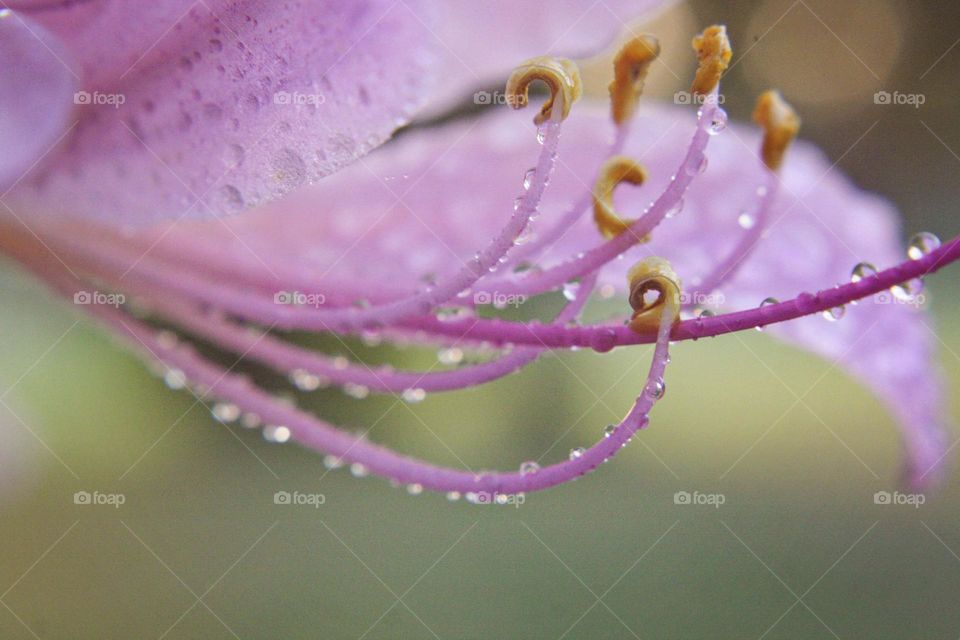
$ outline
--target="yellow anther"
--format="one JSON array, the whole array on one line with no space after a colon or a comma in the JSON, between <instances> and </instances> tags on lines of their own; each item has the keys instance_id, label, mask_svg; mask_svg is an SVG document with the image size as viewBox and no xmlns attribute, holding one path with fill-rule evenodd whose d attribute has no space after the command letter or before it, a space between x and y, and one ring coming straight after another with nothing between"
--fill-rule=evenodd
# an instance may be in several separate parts
<instances>
[{"instance_id":1,"label":"yellow anther","mask_svg":"<svg viewBox=\"0 0 960 640\"><path fill-rule=\"evenodd\" d=\"M635 310L628 325L632 331L644 335L655 334L661 325L664 311L668 312L671 324L679 319L681 296L681 283L669 262L660 257L649 257L635 264L628 272L627 277L629 285L629 304Z\"/></svg>"},{"instance_id":2,"label":"yellow anther","mask_svg":"<svg viewBox=\"0 0 960 640\"><path fill-rule=\"evenodd\" d=\"M797 135L801 124L801 120L794 110L782 97L776 90L770 90L763 93L758 99L753 115L754 122L761 126L764 131L762 147L762 158L767 167L774 171L778 170L782 163L786 150Z\"/></svg>"},{"instance_id":3,"label":"yellow anther","mask_svg":"<svg viewBox=\"0 0 960 640\"><path fill-rule=\"evenodd\" d=\"M632 117L644 87L644 82L650 66L660 53L659 41L651 35L643 35L630 40L620 49L614 59L614 79L609 86L613 119L618 125L627 121Z\"/></svg>"},{"instance_id":4,"label":"yellow anther","mask_svg":"<svg viewBox=\"0 0 960 640\"><path fill-rule=\"evenodd\" d=\"M560 95L562 102L562 119L567 118L572 104L582 95L582 85L578 67L571 60L541 56L526 61L516 67L508 78L505 90L507 101L515 110L527 106L529 85L538 79L547 85L551 94L533 121L538 125L549 119L556 97Z\"/></svg>"},{"instance_id":5,"label":"yellow anther","mask_svg":"<svg viewBox=\"0 0 960 640\"><path fill-rule=\"evenodd\" d=\"M607 238L611 238L627 230L634 221L621 219L613 209L613 193L618 184L625 182L635 185L641 185L646 179L646 173L643 167L629 157L619 155L608 158L601 167L593 193L594 217L595 222L602 234ZM649 235L639 241L644 242L649 240Z\"/></svg>"},{"instance_id":6,"label":"yellow anther","mask_svg":"<svg viewBox=\"0 0 960 640\"><path fill-rule=\"evenodd\" d=\"M698 67L691 91L693 95L705 95L710 93L716 86L728 66L732 56L732 50L725 26L721 25L714 25L706 29L694 38L692 44L698 59Z\"/></svg>"}]
</instances>

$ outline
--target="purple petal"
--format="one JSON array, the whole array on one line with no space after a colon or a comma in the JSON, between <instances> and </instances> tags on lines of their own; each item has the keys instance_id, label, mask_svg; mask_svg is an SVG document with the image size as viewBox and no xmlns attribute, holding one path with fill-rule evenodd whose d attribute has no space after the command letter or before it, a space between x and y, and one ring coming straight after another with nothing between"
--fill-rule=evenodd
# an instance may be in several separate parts
<instances>
[{"instance_id":1,"label":"purple petal","mask_svg":"<svg viewBox=\"0 0 960 640\"><path fill-rule=\"evenodd\" d=\"M538 151L525 116L503 110L478 122L419 132L370 156L369 160L291 198L229 222L230 227L207 224L175 229L161 244L199 243L220 249L217 254L240 270L256 274L267 263L277 272L315 281L318 287L353 290L357 297L410 294L427 279L457 270L508 218L523 175ZM884 268L903 260L896 212L885 201L854 188L814 147L798 143L789 154L767 234L731 282L719 287L718 307L729 310L753 307L769 296L782 298L849 280L852 266L863 259ZM877 394L901 424L908 459L907 476L912 484L928 484L939 475L947 445L940 379L934 364L933 335L927 313L907 305L868 300L849 308L838 323L813 316L770 329L770 333L837 363ZM624 290L626 269L637 259L650 253L668 258L686 283L695 283L724 258L745 232L737 217L758 205L757 187L766 183L766 173L756 155L760 136L750 128L732 125L709 146L709 167L691 186L682 212L655 229L653 241L632 250L630 256L607 267L601 280ZM582 105L565 124L557 170L544 199L537 227L546 227L591 186L612 128L605 108ZM648 167L649 183L617 193L618 209L636 215L665 187L685 150L695 121L690 109L658 108L642 111L626 150ZM546 267L602 241L587 214L539 264ZM284 225L274 223L282 213Z\"/></svg>"},{"instance_id":2,"label":"purple petal","mask_svg":"<svg viewBox=\"0 0 960 640\"><path fill-rule=\"evenodd\" d=\"M8 199L21 214L38 210L89 216L132 224L179 217L198 218L231 213L275 199L297 187L332 172L383 142L423 101L428 83L428 50L434 46L422 2L303 0L284 2L220 0L134 3L93 0L81 3L32 3L32 16L61 38L77 63L74 71L83 78L78 125L69 137L65 151L32 172ZM54 111L64 109L63 99L51 103ZM51 64L44 58L32 67Z\"/></svg>"},{"instance_id":3,"label":"purple petal","mask_svg":"<svg viewBox=\"0 0 960 640\"><path fill-rule=\"evenodd\" d=\"M10 11L0 10L0 150L0 192L4 191L21 178L27 170L49 152L68 128L74 90L76 80L66 62L67 54L47 31L28 18L22 17Z\"/></svg>"},{"instance_id":4,"label":"purple petal","mask_svg":"<svg viewBox=\"0 0 960 640\"><path fill-rule=\"evenodd\" d=\"M437 36L443 46L440 51L444 82L430 104L432 110L449 104L480 88L498 86L512 67L524 60L539 55L551 55L575 58L589 56L608 45L632 22L670 4L673 0L610 0L603 2L588 0L560 0L548 3L489 0L481 3L473 0L450 0L440 4L441 16Z\"/></svg>"}]
</instances>

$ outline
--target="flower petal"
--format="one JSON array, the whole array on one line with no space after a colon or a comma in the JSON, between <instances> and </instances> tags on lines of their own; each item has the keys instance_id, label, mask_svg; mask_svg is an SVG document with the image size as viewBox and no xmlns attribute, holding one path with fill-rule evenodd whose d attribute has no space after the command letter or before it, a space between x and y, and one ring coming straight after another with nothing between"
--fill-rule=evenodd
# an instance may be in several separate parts
<instances>
[{"instance_id":1,"label":"flower petal","mask_svg":"<svg viewBox=\"0 0 960 640\"><path fill-rule=\"evenodd\" d=\"M610 0L598 3L591 0L555 0L548 3L490 0L480 3L470 0L449 0L440 4L441 16L437 36L443 46L440 53L445 81L431 102L431 112L464 98L472 91L497 85L511 68L520 62L537 55L547 55L574 58L589 56L608 45L632 22L670 4L674 0Z\"/></svg>"},{"instance_id":2,"label":"flower petal","mask_svg":"<svg viewBox=\"0 0 960 640\"><path fill-rule=\"evenodd\" d=\"M69 126L72 98L76 81L64 60L68 56L53 38L39 25L10 11L0 10L0 150L0 192L5 191L17 181L53 147Z\"/></svg>"},{"instance_id":3,"label":"flower petal","mask_svg":"<svg viewBox=\"0 0 960 640\"><path fill-rule=\"evenodd\" d=\"M503 110L476 122L417 132L319 185L299 193L283 203L284 225L275 225L280 205L272 205L224 225L199 224L173 230L157 250L194 242L208 247L237 272L260 273L266 264L281 277L315 282L319 291L345 289L372 298L411 294L430 278L458 269L508 218L524 172L538 151L526 117ZM885 267L903 260L896 212L884 201L854 187L812 146L800 143L789 154L767 234L730 282L719 286L718 307L728 310L752 307L768 296L786 297L849 280L851 267L863 259ZM912 484L927 484L938 477L947 445L940 379L934 365L932 322L924 311L880 297L850 307L838 323L813 316L770 329L770 333L839 364L877 394L900 422L907 451L907 477ZM752 129L731 125L709 146L709 165L689 190L683 211L654 230L653 240L630 251L636 258L612 262L601 280L624 290L626 269L639 257L653 254L668 258L684 282L696 283L729 253L745 231L738 223L739 214L759 204L757 188L768 179L757 153L761 138ZM546 194L537 226L547 226L588 189L603 158L611 127L606 108L582 106L568 119L560 147L560 162ZM619 211L638 212L669 183L694 127L693 110L671 108L643 109L626 150L649 169L646 184L617 194ZM586 214L538 264L546 267L603 241Z\"/></svg>"},{"instance_id":4,"label":"flower petal","mask_svg":"<svg viewBox=\"0 0 960 640\"><path fill-rule=\"evenodd\" d=\"M131 224L168 218L221 216L275 199L295 188L337 170L384 141L422 103L429 80L430 20L423 2L300 0L285 2L223 0L138 3L92 0L80 3L33 3L31 15L60 37L76 61L84 92L77 95L79 124L70 135L64 152L35 169L8 199L19 212L71 213ZM50 64L44 59L28 68ZM61 99L52 108L64 109Z\"/></svg>"}]
</instances>

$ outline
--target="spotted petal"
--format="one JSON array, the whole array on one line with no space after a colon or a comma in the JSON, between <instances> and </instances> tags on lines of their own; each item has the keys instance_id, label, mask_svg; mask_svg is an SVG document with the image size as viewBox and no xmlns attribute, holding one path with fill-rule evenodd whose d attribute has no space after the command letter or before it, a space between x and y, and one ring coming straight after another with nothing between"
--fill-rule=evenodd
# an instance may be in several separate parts
<instances>
[{"instance_id":1,"label":"spotted petal","mask_svg":"<svg viewBox=\"0 0 960 640\"><path fill-rule=\"evenodd\" d=\"M22 217L39 212L76 214L129 223L182 217L197 218L231 213L278 198L296 187L333 172L384 141L426 97L432 19L425 2L294 0L288 2L223 0L134 3L106 0L82 2L21 1L14 4L60 39L44 56L28 58L23 70L35 74L51 68L52 52L61 46L69 54L56 61L82 80L71 130L59 152L29 173L7 200ZM64 110L64 95L50 96L47 107L53 115Z\"/></svg>"}]
</instances>

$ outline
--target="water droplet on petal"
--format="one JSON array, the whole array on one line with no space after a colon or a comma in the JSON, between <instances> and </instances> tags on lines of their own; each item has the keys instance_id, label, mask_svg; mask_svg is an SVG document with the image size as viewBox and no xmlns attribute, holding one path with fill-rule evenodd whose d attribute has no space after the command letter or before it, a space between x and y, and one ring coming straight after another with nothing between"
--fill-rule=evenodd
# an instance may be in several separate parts
<instances>
[{"instance_id":1,"label":"water droplet on petal","mask_svg":"<svg viewBox=\"0 0 960 640\"><path fill-rule=\"evenodd\" d=\"M682 212L684 205L684 199L679 199L675 204L668 209L665 215L666 218L672 218Z\"/></svg>"},{"instance_id":2,"label":"water droplet on petal","mask_svg":"<svg viewBox=\"0 0 960 640\"><path fill-rule=\"evenodd\" d=\"M542 145L545 142L547 133L547 124L545 123L538 126L536 139L538 143Z\"/></svg>"},{"instance_id":3,"label":"water droplet on petal","mask_svg":"<svg viewBox=\"0 0 960 640\"><path fill-rule=\"evenodd\" d=\"M871 277L877 273L877 269L871 264L867 262L859 262L852 270L850 279L852 283L856 283L866 278Z\"/></svg>"},{"instance_id":4,"label":"water droplet on petal","mask_svg":"<svg viewBox=\"0 0 960 640\"><path fill-rule=\"evenodd\" d=\"M284 443L290 439L291 433L288 427L281 425L268 425L263 428L262 436L267 442Z\"/></svg>"},{"instance_id":5,"label":"water droplet on petal","mask_svg":"<svg viewBox=\"0 0 960 640\"><path fill-rule=\"evenodd\" d=\"M604 437L607 438L611 437L615 432L618 426L614 424L611 424L604 427L603 432Z\"/></svg>"},{"instance_id":6,"label":"water droplet on petal","mask_svg":"<svg viewBox=\"0 0 960 640\"><path fill-rule=\"evenodd\" d=\"M334 470L342 467L343 463L342 459L336 456L330 455L326 455L323 459L323 464L327 469Z\"/></svg>"},{"instance_id":7,"label":"water droplet on petal","mask_svg":"<svg viewBox=\"0 0 960 640\"><path fill-rule=\"evenodd\" d=\"M358 399L365 399L369 394L369 388L363 385L352 383L346 383L343 387L343 392L349 396Z\"/></svg>"},{"instance_id":8,"label":"water droplet on petal","mask_svg":"<svg viewBox=\"0 0 960 640\"><path fill-rule=\"evenodd\" d=\"M919 232L910 239L907 251L908 257L913 260L918 260L929 254L937 249L941 246L941 240L934 234L927 232Z\"/></svg>"},{"instance_id":9,"label":"water droplet on petal","mask_svg":"<svg viewBox=\"0 0 960 640\"><path fill-rule=\"evenodd\" d=\"M459 501L461 497L461 493L457 491L451 491L446 493L446 500L453 502Z\"/></svg>"},{"instance_id":10,"label":"water droplet on petal","mask_svg":"<svg viewBox=\"0 0 960 640\"><path fill-rule=\"evenodd\" d=\"M290 373L289 379L294 386L301 391L313 391L321 387L322 379L318 376L302 369L296 369Z\"/></svg>"},{"instance_id":11,"label":"water droplet on petal","mask_svg":"<svg viewBox=\"0 0 960 640\"><path fill-rule=\"evenodd\" d=\"M447 365L455 365L459 364L463 361L464 355L462 349L454 347L439 350L437 356L438 361L442 364Z\"/></svg>"},{"instance_id":12,"label":"water droplet on petal","mask_svg":"<svg viewBox=\"0 0 960 640\"><path fill-rule=\"evenodd\" d=\"M529 475L537 473L540 469L540 465L536 461L530 460L523 462L520 466L519 471L521 475Z\"/></svg>"},{"instance_id":13,"label":"water droplet on petal","mask_svg":"<svg viewBox=\"0 0 960 640\"><path fill-rule=\"evenodd\" d=\"M744 229L749 229L753 227L756 222L754 218L750 213L746 212L742 212L738 217L737 221L739 226Z\"/></svg>"},{"instance_id":14,"label":"water droplet on petal","mask_svg":"<svg viewBox=\"0 0 960 640\"><path fill-rule=\"evenodd\" d=\"M406 490L409 495L420 495L423 491L423 486L418 483L414 483L407 485Z\"/></svg>"},{"instance_id":15,"label":"water droplet on petal","mask_svg":"<svg viewBox=\"0 0 960 640\"><path fill-rule=\"evenodd\" d=\"M183 389L186 385L187 380L185 375L180 369L168 369L164 376L164 381L167 387L173 390L178 390Z\"/></svg>"},{"instance_id":16,"label":"water droplet on petal","mask_svg":"<svg viewBox=\"0 0 960 640\"><path fill-rule=\"evenodd\" d=\"M916 298L923 290L924 284L921 279L912 279L912 280L892 286L890 290L894 297L901 302L914 302Z\"/></svg>"},{"instance_id":17,"label":"water droplet on petal","mask_svg":"<svg viewBox=\"0 0 960 640\"><path fill-rule=\"evenodd\" d=\"M577 447L570 450L569 455L569 460L575 460L580 459L584 454L586 450L582 447Z\"/></svg>"},{"instance_id":18,"label":"water droplet on petal","mask_svg":"<svg viewBox=\"0 0 960 640\"><path fill-rule=\"evenodd\" d=\"M576 300L579 289L579 283L573 282L568 282L563 285L562 292L565 299L571 302Z\"/></svg>"}]
</instances>

